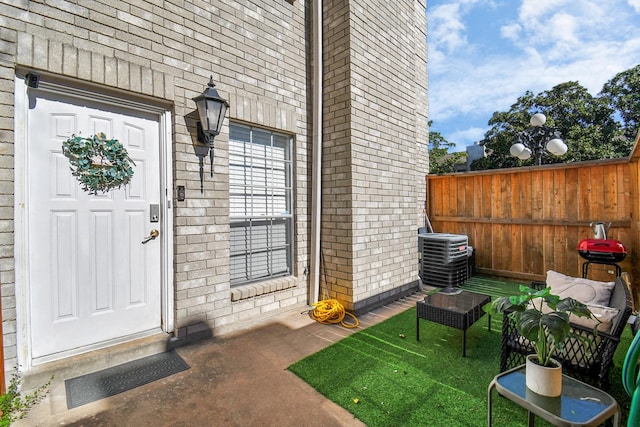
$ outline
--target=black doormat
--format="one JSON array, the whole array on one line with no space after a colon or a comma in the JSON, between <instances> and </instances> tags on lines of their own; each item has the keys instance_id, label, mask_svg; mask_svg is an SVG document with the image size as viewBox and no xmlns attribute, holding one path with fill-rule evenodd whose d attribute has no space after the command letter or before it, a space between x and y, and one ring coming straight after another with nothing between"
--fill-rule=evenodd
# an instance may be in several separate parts
<instances>
[{"instance_id":1,"label":"black doormat","mask_svg":"<svg viewBox=\"0 0 640 427\"><path fill-rule=\"evenodd\" d=\"M100 371L65 380L65 384L68 410L82 405L127 391L137 387L169 376L190 368L189 366L175 351L171 351L146 357Z\"/></svg>"}]
</instances>

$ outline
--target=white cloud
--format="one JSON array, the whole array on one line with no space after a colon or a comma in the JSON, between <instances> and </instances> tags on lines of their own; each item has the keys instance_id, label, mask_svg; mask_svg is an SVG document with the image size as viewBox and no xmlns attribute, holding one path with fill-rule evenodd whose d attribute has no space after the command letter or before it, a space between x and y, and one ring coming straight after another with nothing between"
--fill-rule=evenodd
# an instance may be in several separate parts
<instances>
[{"instance_id":1,"label":"white cloud","mask_svg":"<svg viewBox=\"0 0 640 427\"><path fill-rule=\"evenodd\" d=\"M516 47L523 49L527 46L543 51L549 58L564 58L582 50L583 46L594 40L618 37L624 30L624 24L629 25L630 18L627 11L622 10L621 0L611 0L605 3L595 0L566 0L562 1L554 0L523 0L516 21L505 24L506 29L515 26L520 26L522 30L516 34L512 32L502 36L513 42Z\"/></svg>"},{"instance_id":2,"label":"white cloud","mask_svg":"<svg viewBox=\"0 0 640 427\"><path fill-rule=\"evenodd\" d=\"M519 18L525 22L538 21L552 10L560 8L573 2L575 6L575 0L523 0L520 9Z\"/></svg>"},{"instance_id":3,"label":"white cloud","mask_svg":"<svg viewBox=\"0 0 640 427\"><path fill-rule=\"evenodd\" d=\"M483 128L474 127L458 131L455 131L448 136L447 139L450 142L456 142L456 147L454 151L464 151L466 146L473 145L474 142L482 140L486 131L488 130L488 127Z\"/></svg>"},{"instance_id":4,"label":"white cloud","mask_svg":"<svg viewBox=\"0 0 640 427\"><path fill-rule=\"evenodd\" d=\"M494 21L507 14L496 13L492 15L487 12L493 3L470 0L444 4L428 10L429 28L429 117L440 132L451 142L470 144L483 138L485 125L495 111L505 111L528 90L536 94L566 81L578 81L594 96L601 90L604 83L619 73L640 63L640 32L636 29L640 11L640 0L611 0L604 2L597 0L522 0L520 8L509 5L515 13L492 26L498 30L493 41L485 35L488 27L468 21L468 16L481 17L485 11ZM474 38L474 30L485 32L479 43ZM448 132L441 131L444 124L449 128ZM501 13L506 10L503 2Z\"/></svg>"},{"instance_id":5,"label":"white cloud","mask_svg":"<svg viewBox=\"0 0 640 427\"><path fill-rule=\"evenodd\" d=\"M456 3L437 7L432 10L429 16L431 25L427 40L437 46L436 50L444 49L451 52L467 44L465 33L465 26L462 21L460 14L460 4Z\"/></svg>"},{"instance_id":6,"label":"white cloud","mask_svg":"<svg viewBox=\"0 0 640 427\"><path fill-rule=\"evenodd\" d=\"M571 44L575 45L578 41L577 31L579 26L576 17L566 13L553 14L546 27L546 33L550 35L550 37L557 42L559 41L563 43Z\"/></svg>"},{"instance_id":7,"label":"white cloud","mask_svg":"<svg viewBox=\"0 0 640 427\"><path fill-rule=\"evenodd\" d=\"M459 60L447 62L446 81L437 75L431 77L430 89L430 117L437 121L451 118L458 114L484 115L487 121L493 112L506 109L528 90L536 94L566 81L578 81L594 95L602 89L603 84L616 74L635 65L634 59L640 57L640 38L622 43L598 43L585 48L577 60L570 63L556 63L547 61L536 52L527 53L517 56L492 57L480 64L470 61Z\"/></svg>"},{"instance_id":8,"label":"white cloud","mask_svg":"<svg viewBox=\"0 0 640 427\"><path fill-rule=\"evenodd\" d=\"M517 23L511 23L501 27L500 31L502 37L507 39L515 43L518 39L523 28Z\"/></svg>"},{"instance_id":9,"label":"white cloud","mask_svg":"<svg viewBox=\"0 0 640 427\"><path fill-rule=\"evenodd\" d=\"M428 41L430 45L430 50L439 51L445 50L449 53L466 48L468 46L467 33L467 28L464 22L464 18L471 9L478 6L492 8L496 7L495 0L458 0L460 1L449 2L428 8L429 29L428 27Z\"/></svg>"}]
</instances>

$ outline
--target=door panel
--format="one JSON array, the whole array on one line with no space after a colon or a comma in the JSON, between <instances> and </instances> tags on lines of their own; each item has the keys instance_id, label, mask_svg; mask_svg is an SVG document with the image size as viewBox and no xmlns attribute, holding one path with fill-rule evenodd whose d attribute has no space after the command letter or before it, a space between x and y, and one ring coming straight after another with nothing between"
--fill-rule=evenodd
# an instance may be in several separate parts
<instances>
[{"instance_id":1,"label":"door panel","mask_svg":"<svg viewBox=\"0 0 640 427\"><path fill-rule=\"evenodd\" d=\"M32 357L36 359L74 350L148 331L161 330L161 238L141 244L152 228L158 229L160 223L150 223L149 204L160 204L160 129L158 116L64 96L35 91L30 91L28 121L27 162L28 216L27 233L28 273L31 317ZM135 164L133 177L129 185L104 194L90 195L82 190L78 181L71 175L68 159L61 153L62 142L73 134L89 136L102 131L110 138L118 139L127 149Z\"/></svg>"}]
</instances>

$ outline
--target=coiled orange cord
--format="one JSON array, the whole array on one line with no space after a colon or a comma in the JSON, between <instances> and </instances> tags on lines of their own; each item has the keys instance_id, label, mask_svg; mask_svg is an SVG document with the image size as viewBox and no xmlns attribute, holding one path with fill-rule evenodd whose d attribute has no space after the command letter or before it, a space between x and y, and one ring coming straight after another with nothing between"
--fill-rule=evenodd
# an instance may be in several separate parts
<instances>
[{"instance_id":1,"label":"coiled orange cord","mask_svg":"<svg viewBox=\"0 0 640 427\"><path fill-rule=\"evenodd\" d=\"M346 311L343 305L336 299L325 299L312 304L315 308L309 313L310 317L322 324L340 324L346 328L355 328L359 326L359 321L355 315ZM344 322L345 316L349 316L353 319L355 323L348 323Z\"/></svg>"}]
</instances>

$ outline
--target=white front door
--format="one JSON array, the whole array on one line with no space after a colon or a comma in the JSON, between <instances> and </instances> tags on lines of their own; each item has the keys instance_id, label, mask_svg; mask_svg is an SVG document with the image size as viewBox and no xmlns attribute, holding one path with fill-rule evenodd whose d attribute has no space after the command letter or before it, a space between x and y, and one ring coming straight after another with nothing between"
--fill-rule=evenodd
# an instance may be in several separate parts
<instances>
[{"instance_id":1,"label":"white front door","mask_svg":"<svg viewBox=\"0 0 640 427\"><path fill-rule=\"evenodd\" d=\"M125 337L161 331L161 238L142 244L143 239L155 228L162 234L161 221L154 222L151 217L150 206L160 206L160 128L158 116L78 98L30 89L26 154L27 224L27 274L31 333L31 357L36 362L39 358L54 359L58 354L72 353ZM104 194L90 195L82 190L78 181L71 175L68 159L61 153L62 142L72 135L90 136L100 131L122 143L135 163L134 175L129 185Z\"/></svg>"}]
</instances>

